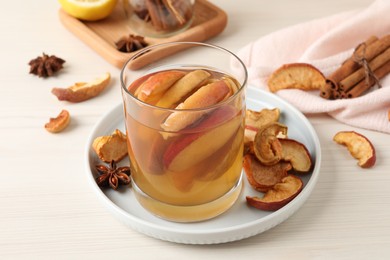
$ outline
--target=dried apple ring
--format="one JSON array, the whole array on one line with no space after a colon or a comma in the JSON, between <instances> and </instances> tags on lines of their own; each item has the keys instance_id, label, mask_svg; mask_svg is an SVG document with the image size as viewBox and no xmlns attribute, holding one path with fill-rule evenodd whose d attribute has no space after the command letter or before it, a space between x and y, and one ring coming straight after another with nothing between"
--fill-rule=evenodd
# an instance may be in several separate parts
<instances>
[{"instance_id":1,"label":"dried apple ring","mask_svg":"<svg viewBox=\"0 0 390 260\"><path fill-rule=\"evenodd\" d=\"M281 160L283 156L282 146L277 137L281 134L287 137L287 126L283 124L277 122L273 122L260 128L256 134L254 141L253 147L255 154L259 161L266 165L271 165L275 164Z\"/></svg>"}]
</instances>

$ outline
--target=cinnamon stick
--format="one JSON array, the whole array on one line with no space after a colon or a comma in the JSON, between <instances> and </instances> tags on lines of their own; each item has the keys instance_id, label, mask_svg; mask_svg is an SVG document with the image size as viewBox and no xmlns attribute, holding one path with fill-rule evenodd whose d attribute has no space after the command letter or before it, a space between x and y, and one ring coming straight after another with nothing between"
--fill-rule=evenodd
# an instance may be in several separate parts
<instances>
[{"instance_id":1,"label":"cinnamon stick","mask_svg":"<svg viewBox=\"0 0 390 260\"><path fill-rule=\"evenodd\" d=\"M183 15L184 14L180 13L180 10L177 10L175 6L173 4L172 0L162 0L164 4L167 8L167 9L172 17L176 20L179 25L181 25L185 24L186 20Z\"/></svg>"},{"instance_id":2,"label":"cinnamon stick","mask_svg":"<svg viewBox=\"0 0 390 260\"><path fill-rule=\"evenodd\" d=\"M329 88L338 91L343 91L344 86L339 84L339 82L346 78L361 67L354 59L354 55L363 56L367 61L371 61L375 57L390 47L390 35L387 35L379 39L373 35L363 43L358 46L355 51L353 56L346 60L335 72L328 76L326 84L320 93L320 96L330 99L335 97L329 95L330 91L328 90ZM350 86L354 86L353 82Z\"/></svg>"},{"instance_id":3,"label":"cinnamon stick","mask_svg":"<svg viewBox=\"0 0 390 260\"><path fill-rule=\"evenodd\" d=\"M348 75L359 68L359 64L353 59L353 56L352 56L346 60L342 63L341 67L328 76L326 80L326 84L321 87L320 92L320 96L326 99L330 99L337 98L332 94L339 92L339 87L338 83ZM354 52L361 54L363 50L363 46L367 46L372 44L379 39L375 36L370 36L364 43L359 45Z\"/></svg>"},{"instance_id":4,"label":"cinnamon stick","mask_svg":"<svg viewBox=\"0 0 390 260\"><path fill-rule=\"evenodd\" d=\"M158 8L159 2L160 1L149 0L145 0L145 4L149 14L151 21L152 24L156 30L161 30L163 29L162 20L160 16L159 7Z\"/></svg>"},{"instance_id":5,"label":"cinnamon stick","mask_svg":"<svg viewBox=\"0 0 390 260\"><path fill-rule=\"evenodd\" d=\"M362 67L341 81L339 83L341 90L347 92L352 88L359 82L367 76L366 73L365 68ZM371 70L374 71L383 65L390 60L390 48L387 49L387 50L380 54L369 62L368 64Z\"/></svg>"},{"instance_id":6,"label":"cinnamon stick","mask_svg":"<svg viewBox=\"0 0 390 260\"><path fill-rule=\"evenodd\" d=\"M339 82L347 76L358 69L360 68L359 64L354 60L353 56L352 56L345 61L344 61L340 68L339 68L330 75L327 79L329 83L331 88L334 89L337 87L338 82ZM377 48L376 46L381 44L379 43L378 42L378 38L375 36L371 36L371 37L367 39L364 43L359 45L356 49L355 51L358 55L362 55L363 49L365 45L366 51L366 55L368 55L368 47L373 45L375 43L374 47ZM381 39L383 41L387 41L390 46L390 34L385 40ZM384 51L378 49L378 52ZM366 57L367 60L371 59L368 57ZM372 48L371 46L370 52L372 52ZM372 55L374 54L369 54Z\"/></svg>"},{"instance_id":7,"label":"cinnamon stick","mask_svg":"<svg viewBox=\"0 0 390 260\"><path fill-rule=\"evenodd\" d=\"M363 79L361 81L348 91L346 92L347 96L347 98L352 98L357 97L361 95L375 85L376 81L371 77L369 80L369 84L367 86L367 82ZM390 73L390 60L387 61L387 62L380 67L373 71L375 76L379 79L383 78L385 76L389 73Z\"/></svg>"}]
</instances>

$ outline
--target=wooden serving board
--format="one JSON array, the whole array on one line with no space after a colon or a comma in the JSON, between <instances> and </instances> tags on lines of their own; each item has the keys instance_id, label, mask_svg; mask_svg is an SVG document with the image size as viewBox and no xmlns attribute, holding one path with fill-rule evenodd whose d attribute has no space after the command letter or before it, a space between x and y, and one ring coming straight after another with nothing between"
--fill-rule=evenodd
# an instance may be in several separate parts
<instances>
[{"instance_id":1,"label":"wooden serving board","mask_svg":"<svg viewBox=\"0 0 390 260\"><path fill-rule=\"evenodd\" d=\"M121 1L119 1L112 14L108 17L102 20L95 22L89 22L80 20L69 15L61 9L59 11L59 16L63 25L110 63L119 68L122 68L125 62L137 52L126 53L121 52L116 49L115 43L122 37L131 34L138 34L130 28L128 20L121 5ZM225 12L209 2L205 0L196 0L194 7L194 19L191 26L187 30L172 36L165 38L157 38L145 37L145 41L150 45L168 42L183 41L187 41L202 42L222 32L226 26L227 22L227 16ZM139 61L146 65L149 61L148 56L145 56L144 61ZM138 59L143 59L144 55L141 55Z\"/></svg>"}]
</instances>

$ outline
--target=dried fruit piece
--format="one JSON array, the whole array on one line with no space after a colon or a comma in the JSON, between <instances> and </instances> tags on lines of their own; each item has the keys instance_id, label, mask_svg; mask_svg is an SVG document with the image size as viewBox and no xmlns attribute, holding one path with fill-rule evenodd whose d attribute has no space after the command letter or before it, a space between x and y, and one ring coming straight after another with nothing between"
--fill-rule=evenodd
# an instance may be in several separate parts
<instances>
[{"instance_id":1,"label":"dried fruit piece","mask_svg":"<svg viewBox=\"0 0 390 260\"><path fill-rule=\"evenodd\" d=\"M282 179L288 175L288 171L292 169L291 163L287 162L281 161L276 164L269 166L264 165L258 161L256 157L252 154L248 154L244 156L243 167L247 177L248 181L252 187L256 190L261 192L265 192L272 188L275 184L280 183Z\"/></svg>"},{"instance_id":2,"label":"dried fruit piece","mask_svg":"<svg viewBox=\"0 0 390 260\"><path fill-rule=\"evenodd\" d=\"M368 168L374 166L376 159L376 154L375 149L371 142L366 137L359 133L352 131L339 131L332 139L337 143L346 146L350 153L354 158L358 160L358 165L363 168Z\"/></svg>"},{"instance_id":3,"label":"dried fruit piece","mask_svg":"<svg viewBox=\"0 0 390 260\"><path fill-rule=\"evenodd\" d=\"M272 165L278 163L282 158L282 147L279 141L278 136L281 134L287 136L287 126L277 122L273 122L260 128L256 134L253 145L254 152L259 161L266 165Z\"/></svg>"},{"instance_id":4,"label":"dried fruit piece","mask_svg":"<svg viewBox=\"0 0 390 260\"><path fill-rule=\"evenodd\" d=\"M282 159L291 163L293 169L298 172L308 172L311 170L312 166L312 162L310 154L305 145L295 140L289 139L279 139L280 144L281 142L282 148Z\"/></svg>"},{"instance_id":5,"label":"dried fruit piece","mask_svg":"<svg viewBox=\"0 0 390 260\"><path fill-rule=\"evenodd\" d=\"M302 180L298 177L290 174L283 178L281 182L274 185L272 189L268 190L262 198L256 197L247 196L246 200L249 205L262 210L270 211L274 211L280 209L296 197L300 193L303 188L303 184Z\"/></svg>"},{"instance_id":6,"label":"dried fruit piece","mask_svg":"<svg viewBox=\"0 0 390 260\"><path fill-rule=\"evenodd\" d=\"M168 89L157 103L156 106L167 108L169 108L181 101L183 97L187 96L190 93L203 82L212 75L210 73L204 70L195 70L190 72L186 75L177 81L172 87Z\"/></svg>"},{"instance_id":7,"label":"dried fruit piece","mask_svg":"<svg viewBox=\"0 0 390 260\"><path fill-rule=\"evenodd\" d=\"M101 160L108 163L112 161L117 162L121 160L126 156L128 152L127 145L127 140L126 135L121 132L120 130L116 129L111 135L107 136L102 136L95 138L92 145L93 149Z\"/></svg>"},{"instance_id":8,"label":"dried fruit piece","mask_svg":"<svg viewBox=\"0 0 390 260\"><path fill-rule=\"evenodd\" d=\"M211 83L207 85L203 86L176 107L177 110L189 109L204 108L216 104L225 98L227 94L231 92L230 88L223 80L219 80ZM162 128L167 131L171 131L173 132L178 131L190 125L202 117L206 113L203 111L194 111L190 112L186 111L176 111L169 116L162 125Z\"/></svg>"},{"instance_id":9,"label":"dried fruit piece","mask_svg":"<svg viewBox=\"0 0 390 260\"><path fill-rule=\"evenodd\" d=\"M136 91L137 97L140 100L150 104L155 104L168 89L177 81L183 77L186 73L182 71L169 70L171 71L163 71L155 74L151 76L145 81L142 84Z\"/></svg>"},{"instance_id":10,"label":"dried fruit piece","mask_svg":"<svg viewBox=\"0 0 390 260\"><path fill-rule=\"evenodd\" d=\"M76 82L73 86L66 88L52 88L52 92L59 100L63 101L65 100L71 102L81 102L89 99L94 97L98 95L106 88L109 83L111 78L110 73L106 73L100 78L95 79L91 82L85 83L87 82Z\"/></svg>"},{"instance_id":11,"label":"dried fruit piece","mask_svg":"<svg viewBox=\"0 0 390 260\"><path fill-rule=\"evenodd\" d=\"M120 38L115 44L118 50L122 52L128 53L136 51L141 49L147 46L148 45L145 40L143 36L136 35L130 34L130 35Z\"/></svg>"},{"instance_id":12,"label":"dried fruit piece","mask_svg":"<svg viewBox=\"0 0 390 260\"><path fill-rule=\"evenodd\" d=\"M322 88L325 84L325 78L323 74L316 68L310 64L302 63L293 63L289 64L285 64L278 69L272 73L268 80L268 86L271 92L275 92L282 89L288 89L295 88L293 89L312 90L316 90Z\"/></svg>"},{"instance_id":13,"label":"dried fruit piece","mask_svg":"<svg viewBox=\"0 0 390 260\"><path fill-rule=\"evenodd\" d=\"M49 122L45 124L45 129L50 132L52 133L56 133L60 132L66 128L69 125L70 121L70 115L68 111L66 110L62 110L59 115L55 118L50 118L50 120Z\"/></svg>"},{"instance_id":14,"label":"dried fruit piece","mask_svg":"<svg viewBox=\"0 0 390 260\"><path fill-rule=\"evenodd\" d=\"M245 121L245 143L247 143L254 140L254 138L258 130L262 127L270 123L277 122L279 122L278 121L280 117L280 109L276 108L272 109L263 109L259 111L256 111L248 109L246 110Z\"/></svg>"}]
</instances>

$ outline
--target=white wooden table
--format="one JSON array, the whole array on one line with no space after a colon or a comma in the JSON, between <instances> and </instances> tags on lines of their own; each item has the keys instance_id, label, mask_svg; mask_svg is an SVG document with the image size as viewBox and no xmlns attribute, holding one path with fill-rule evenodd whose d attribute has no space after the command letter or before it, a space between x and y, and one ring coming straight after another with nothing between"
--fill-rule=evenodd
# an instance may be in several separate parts
<instances>
[{"instance_id":1,"label":"white wooden table","mask_svg":"<svg viewBox=\"0 0 390 260\"><path fill-rule=\"evenodd\" d=\"M386 134L349 127L325 115L308 115L321 141L323 157L320 178L312 195L299 211L286 221L265 233L243 240L226 244L202 246L194 246L170 243L151 238L130 229L113 217L99 201L89 185L84 170L85 143L95 123L110 109L121 100L118 69L107 62L62 26L58 18L58 1L44 0L40 1L2 1L0 12L0 29L1 33L0 64L1 85L0 90L0 258L39 259L109 258L146 259L342 259L390 259L390 137ZM223 46L235 52L245 45L261 36L290 25L344 11L367 6L372 0L336 0L322 1L300 0L290 1L284 0L262 1L244 0L236 1L212 0L229 14L229 23L224 32L208 42ZM92 79L108 70L113 76L115 84L101 96L87 102L78 104L61 103L49 92L53 86L63 87L79 81ZM361 170L347 152L333 143L332 138L335 131L347 129L357 130L371 139L377 150L377 165L371 170ZM58 55L66 60L66 69L56 77L44 79L29 75L28 61L43 52ZM59 135L48 134L43 127L49 117L53 117L63 108L68 109L74 118L69 128Z\"/></svg>"}]
</instances>

